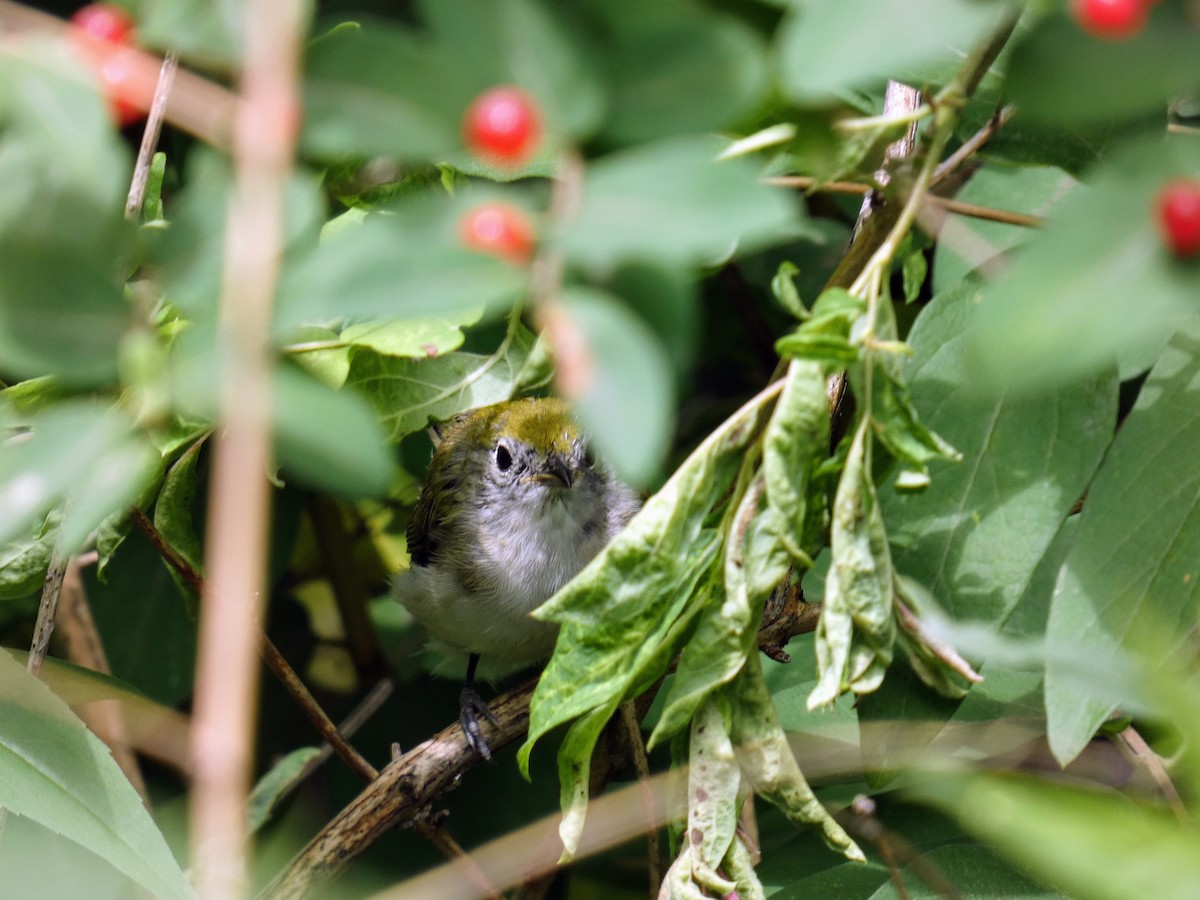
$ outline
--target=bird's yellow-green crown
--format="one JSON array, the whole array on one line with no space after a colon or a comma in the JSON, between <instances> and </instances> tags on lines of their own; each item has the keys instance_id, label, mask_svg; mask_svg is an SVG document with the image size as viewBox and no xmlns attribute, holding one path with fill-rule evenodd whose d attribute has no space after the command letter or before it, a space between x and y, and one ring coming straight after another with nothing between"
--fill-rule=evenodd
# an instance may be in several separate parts
<instances>
[{"instance_id":1,"label":"bird's yellow-green crown","mask_svg":"<svg viewBox=\"0 0 1200 900\"><path fill-rule=\"evenodd\" d=\"M526 398L481 408L470 413L462 425L471 443L485 445L500 437L512 439L543 452L553 451L563 455L570 455L574 446L581 438L581 433L571 414L569 404L559 398Z\"/></svg>"}]
</instances>

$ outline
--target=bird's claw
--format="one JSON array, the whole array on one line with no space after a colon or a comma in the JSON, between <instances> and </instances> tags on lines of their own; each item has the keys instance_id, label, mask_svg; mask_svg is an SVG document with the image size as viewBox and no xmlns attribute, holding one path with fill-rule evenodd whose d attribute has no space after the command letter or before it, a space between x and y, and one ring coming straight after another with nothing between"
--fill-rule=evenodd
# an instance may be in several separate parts
<instances>
[{"instance_id":1,"label":"bird's claw","mask_svg":"<svg viewBox=\"0 0 1200 900\"><path fill-rule=\"evenodd\" d=\"M486 760L491 760L491 751L480 726L480 718L485 719L493 725L499 724L497 719L472 685L468 684L463 689L460 696L460 723L469 746Z\"/></svg>"}]
</instances>

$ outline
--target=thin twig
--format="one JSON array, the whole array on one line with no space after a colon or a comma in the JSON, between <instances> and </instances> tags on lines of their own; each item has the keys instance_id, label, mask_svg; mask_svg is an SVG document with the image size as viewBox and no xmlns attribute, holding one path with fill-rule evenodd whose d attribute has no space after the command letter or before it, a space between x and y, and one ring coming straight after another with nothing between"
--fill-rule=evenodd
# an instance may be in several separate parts
<instances>
[{"instance_id":1,"label":"thin twig","mask_svg":"<svg viewBox=\"0 0 1200 900\"><path fill-rule=\"evenodd\" d=\"M983 147L1012 117L1016 111L1015 105L1009 104L997 110L988 122L951 154L935 169L932 180L933 185L937 185L955 171L975 153Z\"/></svg>"},{"instance_id":2,"label":"thin twig","mask_svg":"<svg viewBox=\"0 0 1200 900\"><path fill-rule=\"evenodd\" d=\"M649 786L650 774L649 764L639 722L633 702L628 701L620 705L619 712L626 735L637 778L642 790L643 811L645 818L647 842L649 897L656 898L660 890L662 878L660 837L654 814L655 804L653 792Z\"/></svg>"},{"instance_id":3,"label":"thin twig","mask_svg":"<svg viewBox=\"0 0 1200 900\"><path fill-rule=\"evenodd\" d=\"M1147 771L1158 787L1171 810L1181 824L1188 825L1191 821L1191 816L1167 772L1162 759L1149 745L1132 724L1117 735L1121 742Z\"/></svg>"},{"instance_id":4,"label":"thin twig","mask_svg":"<svg viewBox=\"0 0 1200 900\"><path fill-rule=\"evenodd\" d=\"M927 202L948 212L974 218L1032 228L1044 227L1045 219L1038 216L974 204L930 194L926 198ZM855 182L823 182L807 176L777 176L762 180L766 184L814 191L865 195L872 190L871 186Z\"/></svg>"},{"instance_id":5,"label":"thin twig","mask_svg":"<svg viewBox=\"0 0 1200 900\"><path fill-rule=\"evenodd\" d=\"M53 630L62 587L69 559L65 554L60 541L56 541L49 563L42 590L30 652L27 658L27 672L40 677ZM67 514L65 510L63 516L64 521ZM62 524L60 522L60 540Z\"/></svg>"},{"instance_id":6,"label":"thin twig","mask_svg":"<svg viewBox=\"0 0 1200 900\"><path fill-rule=\"evenodd\" d=\"M134 220L142 209L154 154L157 147L164 119L167 101L173 84L177 66L177 54L173 50L164 57L160 70L154 96L143 132L125 209L125 219Z\"/></svg>"},{"instance_id":7,"label":"thin twig","mask_svg":"<svg viewBox=\"0 0 1200 900\"><path fill-rule=\"evenodd\" d=\"M299 0L253 0L245 5L245 44L233 142L233 188L228 208L218 336L225 354L219 380L220 423L213 455L206 547L206 589L202 595L191 750L195 767L190 813L192 856L197 892L203 900L241 896L246 887L248 823L244 809L251 782L253 741L259 668L255 658L261 642L258 628L266 570L269 488L265 474L270 468L270 356L271 305L282 261L284 195L290 175L300 113L298 82L305 7Z\"/></svg>"},{"instance_id":8,"label":"thin twig","mask_svg":"<svg viewBox=\"0 0 1200 900\"><path fill-rule=\"evenodd\" d=\"M335 752L355 771L368 781L377 776L377 771L346 739L345 735L334 724L288 662L266 635L261 635L261 651L264 661L295 701L301 710ZM187 584L203 596L206 590L204 579L161 534L153 523L141 510L134 508L130 514L135 525L156 549L162 558L177 571Z\"/></svg>"}]
</instances>

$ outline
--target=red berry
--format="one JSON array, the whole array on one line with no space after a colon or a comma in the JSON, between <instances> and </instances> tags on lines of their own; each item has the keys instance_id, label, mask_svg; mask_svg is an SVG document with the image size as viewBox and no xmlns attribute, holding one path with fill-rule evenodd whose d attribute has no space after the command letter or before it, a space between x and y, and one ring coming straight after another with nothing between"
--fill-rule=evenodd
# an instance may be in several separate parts
<instances>
[{"instance_id":1,"label":"red berry","mask_svg":"<svg viewBox=\"0 0 1200 900\"><path fill-rule=\"evenodd\" d=\"M474 100L464 115L462 127L464 140L472 153L488 161L505 166L516 167L526 162L536 153L542 134L540 116L535 102L524 90L509 86L499 86L486 91Z\"/></svg>"},{"instance_id":2,"label":"red berry","mask_svg":"<svg viewBox=\"0 0 1200 900\"><path fill-rule=\"evenodd\" d=\"M78 10L70 19L71 23L84 34L94 39L111 43L128 45L133 43L134 20L125 9L111 4L98 3L88 5Z\"/></svg>"},{"instance_id":3,"label":"red berry","mask_svg":"<svg viewBox=\"0 0 1200 900\"><path fill-rule=\"evenodd\" d=\"M1166 185L1159 193L1156 202L1158 226L1164 240L1176 256L1187 258L1200 255L1200 180L1177 180Z\"/></svg>"},{"instance_id":4,"label":"red berry","mask_svg":"<svg viewBox=\"0 0 1200 900\"><path fill-rule=\"evenodd\" d=\"M121 127L143 118L153 97L154 87L132 49L135 42L134 21L124 9L110 4L92 4L81 9L72 16L71 41L81 56L91 65L102 85L114 118Z\"/></svg>"},{"instance_id":5,"label":"red berry","mask_svg":"<svg viewBox=\"0 0 1200 900\"><path fill-rule=\"evenodd\" d=\"M1073 0L1072 7L1074 17L1083 30L1098 38L1108 40L1120 40L1130 38L1142 30L1148 15L1147 0Z\"/></svg>"},{"instance_id":6,"label":"red berry","mask_svg":"<svg viewBox=\"0 0 1200 900\"><path fill-rule=\"evenodd\" d=\"M535 241L533 229L524 213L515 207L505 203L489 203L469 209L459 220L458 231L460 242L468 249L500 257L514 263L525 264L532 258Z\"/></svg>"}]
</instances>

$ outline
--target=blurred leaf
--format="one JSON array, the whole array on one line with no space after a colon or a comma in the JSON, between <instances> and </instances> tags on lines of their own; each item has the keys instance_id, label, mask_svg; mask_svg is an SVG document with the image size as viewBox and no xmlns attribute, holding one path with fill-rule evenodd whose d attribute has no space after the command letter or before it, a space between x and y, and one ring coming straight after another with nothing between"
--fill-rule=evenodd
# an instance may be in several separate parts
<instances>
[{"instance_id":1,"label":"blurred leaf","mask_svg":"<svg viewBox=\"0 0 1200 900\"><path fill-rule=\"evenodd\" d=\"M1137 638L1161 629L1177 642L1185 640L1200 606L1200 578L1195 565L1200 556L1200 521L1196 514L1196 498L1200 491L1200 464L1192 451L1200 439L1200 411L1194 399L1200 387L1200 325L1195 324L1174 338L1139 393L1137 404L1125 420L1088 492L1074 542L1060 572L1046 631L1052 647L1091 657L1101 664ZM1057 758L1064 763L1074 758L1113 709L1113 701L1070 676L1069 667L1051 654L1045 674L1049 745Z\"/></svg>"},{"instance_id":2,"label":"blurred leaf","mask_svg":"<svg viewBox=\"0 0 1200 900\"><path fill-rule=\"evenodd\" d=\"M562 308L570 319L560 327L577 329L583 341L579 357L557 359L560 387L575 406L577 413L596 443L600 456L611 463L622 478L635 484L648 482L657 475L673 431L675 395L671 365L663 346L644 322L613 296L592 288L568 287L562 291Z\"/></svg>"},{"instance_id":3,"label":"blurred leaf","mask_svg":"<svg viewBox=\"0 0 1200 900\"><path fill-rule=\"evenodd\" d=\"M301 140L308 152L325 156L382 154L406 160L451 161L462 155L461 119L472 99L495 84L516 84L536 98L551 149L566 136L580 136L595 129L603 110L603 87L592 71L587 54L580 51L578 32L566 26L557 7L529 0L440 0L421 4L422 16L429 29L424 33L379 23L335 30L314 43L308 52L305 83L306 126Z\"/></svg>"},{"instance_id":4,"label":"blurred leaf","mask_svg":"<svg viewBox=\"0 0 1200 900\"><path fill-rule=\"evenodd\" d=\"M520 326L512 336L506 337L495 353L487 355L455 351L432 359L412 360L384 356L362 349L353 350L347 386L360 390L373 409L389 440L395 443L406 435L421 429L431 420L443 420L460 411L510 399L523 385L535 361L536 338L526 329Z\"/></svg>"},{"instance_id":5,"label":"blurred leaf","mask_svg":"<svg viewBox=\"0 0 1200 900\"><path fill-rule=\"evenodd\" d=\"M0 255L6 262L0 269L0 352L5 370L24 376L52 374L64 381L88 384L113 380L116 376L117 348L124 331L132 325L132 313L115 280L111 259L100 260L80 256L75 248L10 236L0 237Z\"/></svg>"},{"instance_id":6,"label":"blurred leaf","mask_svg":"<svg viewBox=\"0 0 1200 900\"><path fill-rule=\"evenodd\" d=\"M891 77L900 77L898 70L919 63L929 65L933 58L958 59L965 50L995 27L1009 6L1003 3L960 0L911 0L903 5L883 0L843 0L829 3L818 0L795 0L777 38L784 87L792 98L803 103L833 99L845 88L870 86Z\"/></svg>"},{"instance_id":7,"label":"blurred leaf","mask_svg":"<svg viewBox=\"0 0 1200 900\"><path fill-rule=\"evenodd\" d=\"M1002 166L986 164L973 175L955 199L987 207L1041 216L1049 215L1061 199L1079 185L1074 178L1054 166ZM953 220L971 233L965 238L956 238L949 228L942 232L934 262L933 287L935 294L951 289L970 272L990 262L994 264L1001 261L1004 253L1021 244L1040 239L1038 231L1014 225L962 217Z\"/></svg>"},{"instance_id":8,"label":"blurred leaf","mask_svg":"<svg viewBox=\"0 0 1200 900\"><path fill-rule=\"evenodd\" d=\"M1123 900L1130 897L1191 898L1200 875L1200 835L1165 811L1143 808L1119 794L1019 775L948 776L943 774L910 790L917 799L946 811L1018 864L1051 882L1062 886L1072 897ZM1145 855L1127 852L1130 848L1144 848Z\"/></svg>"},{"instance_id":9,"label":"blurred leaf","mask_svg":"<svg viewBox=\"0 0 1200 900\"><path fill-rule=\"evenodd\" d=\"M167 208L171 226L161 233L152 250L152 258L161 271L166 298L192 321L208 324L216 321L224 260L227 203L231 190L232 178L230 161L207 148L199 148L189 154L184 180L185 188ZM284 202L284 276L290 271L291 263L309 252L317 240L325 214L323 197L319 183L311 173L298 169L288 184Z\"/></svg>"},{"instance_id":10,"label":"blurred leaf","mask_svg":"<svg viewBox=\"0 0 1200 900\"><path fill-rule=\"evenodd\" d=\"M474 96L495 84L514 84L529 92L536 101L546 135L544 141L550 150L556 150L566 138L582 138L592 133L599 123L606 105L605 86L594 69L595 56L589 43L593 36L574 18L574 8L540 0L422 0L423 17L448 53L472 75L471 93L463 98L442 97L441 104L456 114L456 124Z\"/></svg>"},{"instance_id":11,"label":"blurred leaf","mask_svg":"<svg viewBox=\"0 0 1200 900\"><path fill-rule=\"evenodd\" d=\"M701 318L697 298L697 286L691 273L682 267L661 265L656 262L632 261L617 268L606 282L605 287L621 299L651 326L658 339L667 351L676 373L686 373L693 364L701 332Z\"/></svg>"},{"instance_id":12,"label":"blurred leaf","mask_svg":"<svg viewBox=\"0 0 1200 900\"><path fill-rule=\"evenodd\" d=\"M158 456L119 414L107 412L85 402L63 403L34 418L31 433L0 444L0 506L6 513L0 524L0 545L25 535L50 508L69 496L71 508L60 538L65 553L77 552L93 529L110 514L121 509L136 497L156 467Z\"/></svg>"},{"instance_id":13,"label":"blurred leaf","mask_svg":"<svg viewBox=\"0 0 1200 900\"><path fill-rule=\"evenodd\" d=\"M588 267L603 269L628 260L654 261L669 265L697 265L715 262L733 252L745 252L781 240L798 221L798 208L786 193L760 184L754 167L744 159L715 161L725 142L712 137L688 137L662 141L607 155L588 167L582 209L560 236L561 245L569 260Z\"/></svg>"},{"instance_id":14,"label":"blurred leaf","mask_svg":"<svg viewBox=\"0 0 1200 900\"><path fill-rule=\"evenodd\" d=\"M175 50L186 59L201 63L206 67L218 66L232 68L242 56L244 7L236 0L137 0L139 43L162 51Z\"/></svg>"},{"instance_id":15,"label":"blurred leaf","mask_svg":"<svg viewBox=\"0 0 1200 900\"><path fill-rule=\"evenodd\" d=\"M284 366L277 369L273 387L273 423L278 459L285 472L295 475L309 485L337 494L351 497L382 496L388 489L395 463L385 438L368 404L357 391L347 388L334 390L293 368Z\"/></svg>"},{"instance_id":16,"label":"blurred leaf","mask_svg":"<svg viewBox=\"0 0 1200 900\"><path fill-rule=\"evenodd\" d=\"M318 747L302 747L290 752L274 763L270 770L259 779L247 800L250 833L258 832L270 819L279 800L294 788L299 776L311 760L319 756L321 752Z\"/></svg>"},{"instance_id":17,"label":"blurred leaf","mask_svg":"<svg viewBox=\"0 0 1200 900\"><path fill-rule=\"evenodd\" d=\"M636 143L672 134L713 131L730 126L759 100L767 84L766 52L759 35L738 20L687 0L663 0L650 4L634 0L591 0L581 5L583 14L597 38L597 56L604 61L606 80L612 92L611 106L602 137L614 143Z\"/></svg>"},{"instance_id":18,"label":"blurred leaf","mask_svg":"<svg viewBox=\"0 0 1200 900\"><path fill-rule=\"evenodd\" d=\"M453 152L459 144L459 118L473 94L469 70L437 44L408 29L374 23L366 27L339 28L311 44L305 58L304 91L305 121L300 144L310 154L333 157L381 154L407 159L428 160Z\"/></svg>"},{"instance_id":19,"label":"blurred leaf","mask_svg":"<svg viewBox=\"0 0 1200 900\"><path fill-rule=\"evenodd\" d=\"M195 896L152 819L104 745L70 711L62 701L6 653L0 652L0 724L0 803L12 813L28 817L97 853L153 894L162 897L188 897Z\"/></svg>"},{"instance_id":20,"label":"blurred leaf","mask_svg":"<svg viewBox=\"0 0 1200 900\"><path fill-rule=\"evenodd\" d=\"M435 318L464 322L477 315L481 305L493 311L514 301L524 289L526 273L500 259L463 248L456 232L457 217L480 198L447 198L430 194L414 197L389 214L368 216L359 226L349 225L324 238L317 247L283 272L275 315L275 330L281 334L299 326L339 321Z\"/></svg>"},{"instance_id":21,"label":"blurred leaf","mask_svg":"<svg viewBox=\"0 0 1200 900\"><path fill-rule=\"evenodd\" d=\"M1105 41L1085 32L1065 11L1042 20L1029 36L1015 47L1009 63L1006 92L1024 116L1061 125L1102 123L1116 119L1159 113L1173 97L1193 90L1200 79L1200 34L1182 4L1155 4L1146 26L1121 41Z\"/></svg>"},{"instance_id":22,"label":"blurred leaf","mask_svg":"<svg viewBox=\"0 0 1200 900\"><path fill-rule=\"evenodd\" d=\"M1118 360L1122 379L1149 368L1171 334L1196 313L1194 273L1189 265L1173 257L1155 230L1154 200L1159 188L1174 176L1200 176L1200 163L1187 140L1170 137L1130 143L1095 172L1088 188L1072 190L1056 208L1046 232L1024 247L1001 277L983 289L983 312L973 326L978 367L971 372L985 389L1007 386L1022 389L1051 388L1104 370Z\"/></svg>"}]
</instances>

